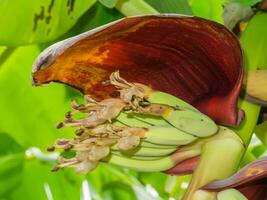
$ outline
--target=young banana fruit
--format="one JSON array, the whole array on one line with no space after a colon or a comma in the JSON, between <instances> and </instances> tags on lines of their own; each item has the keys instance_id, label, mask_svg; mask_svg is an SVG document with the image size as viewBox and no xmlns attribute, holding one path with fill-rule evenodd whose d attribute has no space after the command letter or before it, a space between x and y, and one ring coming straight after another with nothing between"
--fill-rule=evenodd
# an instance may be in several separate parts
<instances>
[{"instance_id":1,"label":"young banana fruit","mask_svg":"<svg viewBox=\"0 0 267 200\"><path fill-rule=\"evenodd\" d=\"M194 135L198 137L205 137L210 136L217 132L218 128L216 124L208 117L200 112L191 105L176 97L172 95L163 92L155 91L151 88L142 84L136 83L128 83L127 81L120 77L118 72L111 73L110 79L111 83L115 86L120 90L121 98L123 100L126 102L130 102L133 106L135 111L141 114L146 114L143 118L143 121L149 122L150 124L161 125L165 125L164 121L170 124L176 128L180 130L189 134ZM136 116L134 117L140 120L140 117ZM147 116L146 115L152 115L154 118ZM156 115L158 118L155 119Z\"/></svg>"},{"instance_id":2,"label":"young banana fruit","mask_svg":"<svg viewBox=\"0 0 267 200\"><path fill-rule=\"evenodd\" d=\"M108 161L108 162L124 167L134 169L140 171L148 171L145 167L149 167L150 171L164 171L173 167L177 164L187 159L194 157L198 155L202 155L200 167L198 169L199 172L197 177L193 177L193 185L189 186L193 188L198 188L210 181L210 179L219 171L212 171L212 169L218 169L222 170L218 174L218 178L222 179L232 173L238 165L244 150L244 146L242 141L234 132L229 129L225 127L220 126L219 130L217 134L213 136L205 138L201 138L190 144L178 147L176 151L170 155L167 155L159 159L153 159L153 163L150 158L153 157L148 155L149 159L145 159L145 155L143 159L138 161L133 161L130 157L123 154L118 155L114 155L113 151ZM221 156L227 148L231 148L231 155L225 156ZM208 169L203 165L209 161L211 168ZM228 167L224 164L229 162ZM203 173L207 174L207 176L202 176ZM221 159L218 162L218 157Z\"/></svg>"},{"instance_id":3,"label":"young banana fruit","mask_svg":"<svg viewBox=\"0 0 267 200\"><path fill-rule=\"evenodd\" d=\"M72 103L72 111L67 113L64 122L60 123L58 127L70 126L77 128L76 133L77 137L74 139L63 139L59 140L55 143L54 148L61 148L67 151L70 149L76 150L76 154L72 159L67 159L61 156L58 163L54 169L70 166L75 168L79 172L87 172L95 168L98 162L107 162L141 171L164 171L173 167L178 163L201 154L202 148L208 141L213 140L213 137L219 137L221 130L210 118L200 112L189 104L178 98L166 93L158 91L153 91L150 87L137 83L129 83L120 77L117 71L111 74L110 79L110 83L119 89L120 94L120 98L112 98L103 100L99 102L93 99L89 96L85 96L85 103L80 105L74 101ZM75 117L77 113L83 113L83 117L79 118Z\"/></svg>"},{"instance_id":4,"label":"young banana fruit","mask_svg":"<svg viewBox=\"0 0 267 200\"><path fill-rule=\"evenodd\" d=\"M238 191L234 189L229 189L222 191L217 194L217 200L248 200L243 194Z\"/></svg>"}]
</instances>

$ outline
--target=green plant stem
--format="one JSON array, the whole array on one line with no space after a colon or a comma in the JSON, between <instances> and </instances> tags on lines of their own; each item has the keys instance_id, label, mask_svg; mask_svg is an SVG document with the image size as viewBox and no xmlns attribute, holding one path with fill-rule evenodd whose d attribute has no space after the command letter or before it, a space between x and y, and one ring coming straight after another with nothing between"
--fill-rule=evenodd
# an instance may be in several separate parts
<instances>
[{"instance_id":1,"label":"green plant stem","mask_svg":"<svg viewBox=\"0 0 267 200\"><path fill-rule=\"evenodd\" d=\"M258 118L260 111L260 106L249 102L245 100L240 100L239 103L240 106L239 106L245 113L245 118L242 123L238 128L234 128L233 130L238 134L243 141L246 146L249 144L253 133L253 131L257 123Z\"/></svg>"},{"instance_id":2,"label":"green plant stem","mask_svg":"<svg viewBox=\"0 0 267 200\"><path fill-rule=\"evenodd\" d=\"M144 1L142 0L119 0L115 7L119 11L124 15L127 16L141 15L146 14L156 14L160 13Z\"/></svg>"},{"instance_id":3,"label":"green plant stem","mask_svg":"<svg viewBox=\"0 0 267 200\"><path fill-rule=\"evenodd\" d=\"M224 129L221 129L222 132L217 134L225 133L221 136L223 137L216 138L216 136L212 139L204 144L202 148L201 157L200 161L196 169L195 169L187 191L183 199L184 200L209 200L213 199L214 195L212 192L205 192L205 195L200 195L203 197L201 198L194 193L201 187L212 181L217 180L224 179L232 175L238 168L241 159L245 151L244 145L243 144L233 131L229 132L224 132ZM229 149L229 153L226 155L223 154Z\"/></svg>"}]
</instances>

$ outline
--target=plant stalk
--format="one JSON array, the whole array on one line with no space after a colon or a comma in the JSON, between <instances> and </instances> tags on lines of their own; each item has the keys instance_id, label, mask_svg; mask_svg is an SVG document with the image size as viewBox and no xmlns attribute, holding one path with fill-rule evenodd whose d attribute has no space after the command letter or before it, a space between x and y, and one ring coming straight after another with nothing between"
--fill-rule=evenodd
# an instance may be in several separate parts
<instances>
[{"instance_id":1,"label":"plant stalk","mask_svg":"<svg viewBox=\"0 0 267 200\"><path fill-rule=\"evenodd\" d=\"M129 16L141 15L148 14L156 14L160 13L144 1L142 0L119 0L116 5L116 9L122 13L124 15L128 17Z\"/></svg>"}]
</instances>

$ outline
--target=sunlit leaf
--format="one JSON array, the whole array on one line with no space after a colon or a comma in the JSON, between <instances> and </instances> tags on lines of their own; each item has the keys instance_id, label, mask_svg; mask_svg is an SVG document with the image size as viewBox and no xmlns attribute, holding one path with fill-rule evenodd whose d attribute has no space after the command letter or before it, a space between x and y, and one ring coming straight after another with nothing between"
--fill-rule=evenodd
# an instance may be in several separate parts
<instances>
[{"instance_id":1,"label":"sunlit leaf","mask_svg":"<svg viewBox=\"0 0 267 200\"><path fill-rule=\"evenodd\" d=\"M254 157L259 157L267 150L266 147L267 146L262 145L258 145L256 146L252 149L252 153L256 156Z\"/></svg>"},{"instance_id":2,"label":"sunlit leaf","mask_svg":"<svg viewBox=\"0 0 267 200\"><path fill-rule=\"evenodd\" d=\"M45 87L37 89L31 85L30 74L32 62L39 52L37 47L32 46L30 47L24 47L18 48L6 62L0 68L0 86L1 94L0 103L1 116L0 117L0 131L5 132L11 135L21 144L26 147L35 146L43 148L43 149L50 145L58 136L55 127L58 121L62 120L64 117L63 113L69 109L69 102L64 101L65 93L64 87L60 86Z\"/></svg>"},{"instance_id":3,"label":"sunlit leaf","mask_svg":"<svg viewBox=\"0 0 267 200\"><path fill-rule=\"evenodd\" d=\"M161 173L140 173L139 178L139 180L143 182L144 184L148 184L155 188L158 193L162 196L167 195L167 193L165 189L165 185L167 180L169 176L165 174Z\"/></svg>"},{"instance_id":4,"label":"sunlit leaf","mask_svg":"<svg viewBox=\"0 0 267 200\"><path fill-rule=\"evenodd\" d=\"M51 165L48 165L37 160L30 160L25 163L23 174L23 179L19 187L18 187L9 195L8 199L14 200L21 199L23 194L23 199L32 200L52 200L50 199L57 200L72 200L80 198L80 193L82 184L78 177L75 178L72 173L72 179L68 179L68 170L63 170L56 173L53 173L50 171Z\"/></svg>"},{"instance_id":5,"label":"sunlit leaf","mask_svg":"<svg viewBox=\"0 0 267 200\"><path fill-rule=\"evenodd\" d=\"M184 14L191 15L192 13L191 7L189 5L187 1L188 0L163 0L165 1L159 0L144 0L148 3L158 11L161 13L173 13Z\"/></svg>"},{"instance_id":6,"label":"sunlit leaf","mask_svg":"<svg viewBox=\"0 0 267 200\"><path fill-rule=\"evenodd\" d=\"M73 0L33 0L35 1L29 0L7 0L9 1L1 2L0 7L1 18L0 21L1 30L0 35L0 45L11 45L26 44L38 42L45 42L56 38L64 33L70 29L75 23L79 18L84 13L94 4L96 0L81 0L77 1Z\"/></svg>"},{"instance_id":7,"label":"sunlit leaf","mask_svg":"<svg viewBox=\"0 0 267 200\"><path fill-rule=\"evenodd\" d=\"M191 178L191 175L188 175L184 176L169 176L166 182L165 190L169 193L170 196L176 199L181 199L184 194L185 193L188 186L189 182Z\"/></svg>"},{"instance_id":8,"label":"sunlit leaf","mask_svg":"<svg viewBox=\"0 0 267 200\"><path fill-rule=\"evenodd\" d=\"M120 182L120 181L116 182L109 182L109 183L104 185L103 190L103 198L106 200L126 200L124 199L131 200L137 200L137 199L132 188L128 185Z\"/></svg>"},{"instance_id":9,"label":"sunlit leaf","mask_svg":"<svg viewBox=\"0 0 267 200\"><path fill-rule=\"evenodd\" d=\"M190 3L194 15L199 16L204 18L209 19L216 21L220 23L223 23L223 16L224 6L228 3L232 3L239 4L245 7L248 7L256 4L256 3L262 1L260 0L204 0L206 1L200 0L189 0L189 5Z\"/></svg>"},{"instance_id":10,"label":"sunlit leaf","mask_svg":"<svg viewBox=\"0 0 267 200\"><path fill-rule=\"evenodd\" d=\"M225 0L210 0L206 1L200 0L191 0L191 5L193 12L194 15L199 16L204 18L209 19L216 21L220 23L223 23L222 15L223 13L223 2L224 4Z\"/></svg>"},{"instance_id":11,"label":"sunlit leaf","mask_svg":"<svg viewBox=\"0 0 267 200\"><path fill-rule=\"evenodd\" d=\"M105 6L109 8L111 8L115 7L115 6L118 1L119 0L99 0L99 2L100 2Z\"/></svg>"},{"instance_id":12,"label":"sunlit leaf","mask_svg":"<svg viewBox=\"0 0 267 200\"><path fill-rule=\"evenodd\" d=\"M97 27L108 23L124 17L120 12L115 9L111 9L104 6L100 3L96 2L90 9L86 11L82 17L80 17L76 24L72 27L70 31L69 31L61 37L59 38L61 39L65 39L69 37L74 36Z\"/></svg>"},{"instance_id":13,"label":"sunlit leaf","mask_svg":"<svg viewBox=\"0 0 267 200\"><path fill-rule=\"evenodd\" d=\"M16 47L2 47L0 51L0 66L4 64L7 59L11 56L14 51L15 51Z\"/></svg>"},{"instance_id":14,"label":"sunlit leaf","mask_svg":"<svg viewBox=\"0 0 267 200\"><path fill-rule=\"evenodd\" d=\"M266 69L267 67L267 56L263 55L266 50L267 42L267 28L266 24L267 18L267 13L263 13L259 12L261 13L256 14L249 23L241 38L241 43L243 47L245 54L249 56L247 57L248 67L249 65L251 69Z\"/></svg>"},{"instance_id":15,"label":"sunlit leaf","mask_svg":"<svg viewBox=\"0 0 267 200\"><path fill-rule=\"evenodd\" d=\"M245 5L248 5L252 6L262 1L263 0L228 0L229 2L238 3Z\"/></svg>"},{"instance_id":16,"label":"sunlit leaf","mask_svg":"<svg viewBox=\"0 0 267 200\"><path fill-rule=\"evenodd\" d=\"M18 186L18 185L21 181L21 176L23 165L24 151L22 147L12 138L8 135L3 133L0 133L0 198L4 196L9 192Z\"/></svg>"},{"instance_id":17,"label":"sunlit leaf","mask_svg":"<svg viewBox=\"0 0 267 200\"><path fill-rule=\"evenodd\" d=\"M135 195L131 195L134 200L136 195L137 200L144 200L142 199L151 200L161 199L161 193L158 194L158 197L153 196L151 192L147 190L146 186L147 184L152 185L156 179L153 180L152 177L156 178L159 174L150 174L151 179L144 182L139 179L139 173L131 170L125 170L117 166L104 164L100 164L95 170L87 175L87 178L92 190L96 193L103 197L109 193L113 196L117 197L112 199L116 200L119 199L124 199L122 198L118 198L117 193L121 193L121 189L117 188L115 192L113 193L110 191L112 186L109 182L115 183L117 187L120 187L117 183L122 183L121 187L126 187L128 193L122 192L122 197L126 196L133 191ZM168 176L162 174L162 176Z\"/></svg>"}]
</instances>

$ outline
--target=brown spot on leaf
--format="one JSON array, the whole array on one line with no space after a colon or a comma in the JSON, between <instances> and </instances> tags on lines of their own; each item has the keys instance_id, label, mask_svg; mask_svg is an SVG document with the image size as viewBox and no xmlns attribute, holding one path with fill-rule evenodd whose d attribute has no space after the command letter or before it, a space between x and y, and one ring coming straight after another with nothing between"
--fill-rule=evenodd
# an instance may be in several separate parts
<instances>
[{"instance_id":1,"label":"brown spot on leaf","mask_svg":"<svg viewBox=\"0 0 267 200\"><path fill-rule=\"evenodd\" d=\"M75 0L68 0L67 3L68 16L69 15L70 15L74 8L74 6Z\"/></svg>"},{"instance_id":2,"label":"brown spot on leaf","mask_svg":"<svg viewBox=\"0 0 267 200\"><path fill-rule=\"evenodd\" d=\"M48 14L48 16L46 16L46 24L49 24L51 20L52 16L51 15L52 9L54 5L55 0L51 0L50 4L49 4L47 12ZM49 34L50 30L49 32L46 34Z\"/></svg>"},{"instance_id":3,"label":"brown spot on leaf","mask_svg":"<svg viewBox=\"0 0 267 200\"><path fill-rule=\"evenodd\" d=\"M45 16L44 11L45 11L45 7L43 6L41 6L41 10L40 13L35 13L34 18L33 32L34 31L36 31L38 24L38 22L43 20Z\"/></svg>"}]
</instances>

